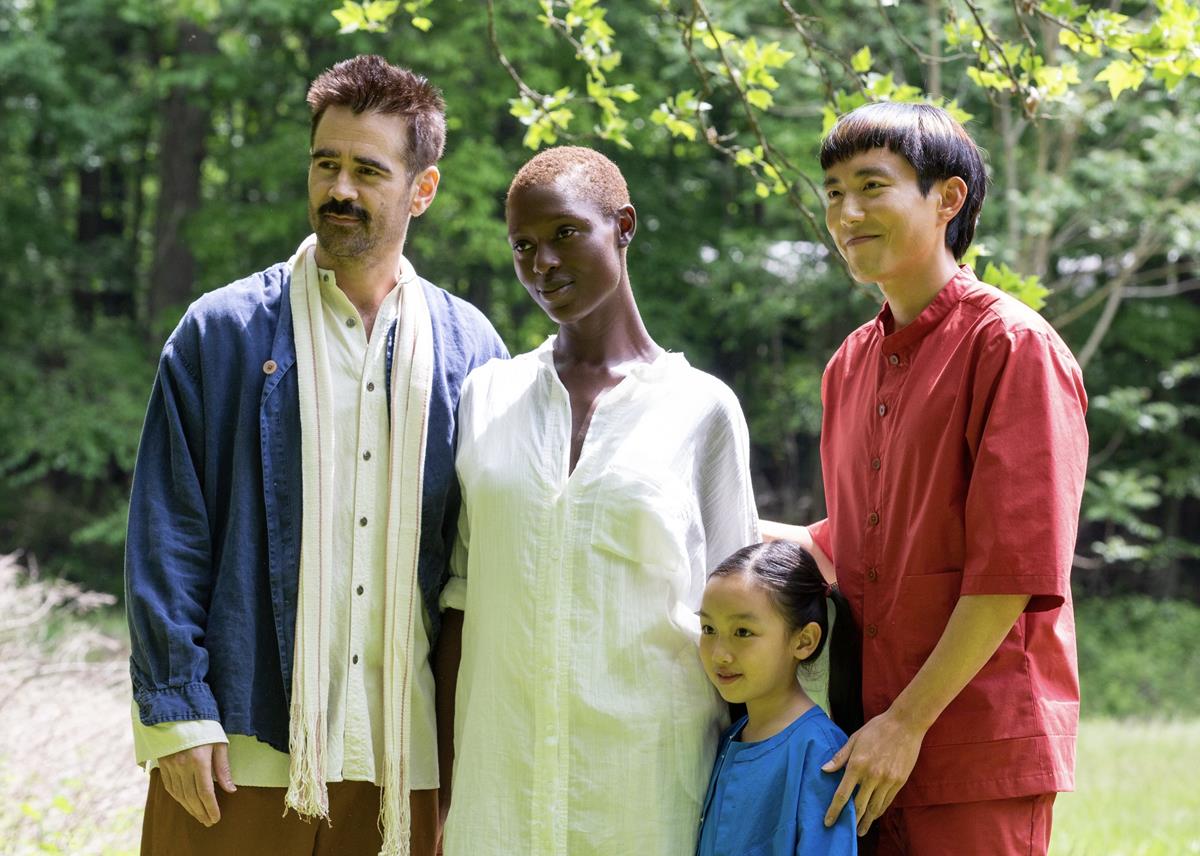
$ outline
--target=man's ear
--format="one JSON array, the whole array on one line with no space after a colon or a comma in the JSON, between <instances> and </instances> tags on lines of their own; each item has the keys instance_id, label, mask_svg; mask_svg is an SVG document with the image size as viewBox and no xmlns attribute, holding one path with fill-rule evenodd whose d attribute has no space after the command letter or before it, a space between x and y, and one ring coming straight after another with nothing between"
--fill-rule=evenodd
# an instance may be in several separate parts
<instances>
[{"instance_id":1,"label":"man's ear","mask_svg":"<svg viewBox=\"0 0 1200 856\"><path fill-rule=\"evenodd\" d=\"M630 244L636 231L637 218L635 208L630 204L626 204L615 212L617 224L617 237L618 247L625 248Z\"/></svg>"},{"instance_id":2,"label":"man's ear","mask_svg":"<svg viewBox=\"0 0 1200 856\"><path fill-rule=\"evenodd\" d=\"M966 201L968 193L968 189L964 180L958 176L953 176L940 182L938 211L941 221L948 224L959 213Z\"/></svg>"},{"instance_id":3,"label":"man's ear","mask_svg":"<svg viewBox=\"0 0 1200 856\"><path fill-rule=\"evenodd\" d=\"M821 639L821 630L816 621L810 621L801 628L793 631L792 638L793 653L797 661L803 662L815 651Z\"/></svg>"},{"instance_id":4,"label":"man's ear","mask_svg":"<svg viewBox=\"0 0 1200 856\"><path fill-rule=\"evenodd\" d=\"M410 206L410 214L415 217L422 215L432 203L436 195L440 180L440 172L436 166L430 166L421 172L413 181L413 194Z\"/></svg>"}]
</instances>

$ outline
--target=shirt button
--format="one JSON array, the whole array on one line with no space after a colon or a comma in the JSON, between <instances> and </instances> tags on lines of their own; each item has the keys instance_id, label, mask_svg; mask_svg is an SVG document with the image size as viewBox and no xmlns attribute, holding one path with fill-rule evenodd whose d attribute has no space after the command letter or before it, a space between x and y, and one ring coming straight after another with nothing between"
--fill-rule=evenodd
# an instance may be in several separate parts
<instances>
[{"instance_id":1,"label":"shirt button","mask_svg":"<svg viewBox=\"0 0 1200 856\"><path fill-rule=\"evenodd\" d=\"M874 624L868 624L865 629L867 636L874 638L878 632L877 626Z\"/></svg>"},{"instance_id":2,"label":"shirt button","mask_svg":"<svg viewBox=\"0 0 1200 856\"><path fill-rule=\"evenodd\" d=\"M362 459L365 461L369 461L371 458L371 452L369 450L362 452Z\"/></svg>"},{"instance_id":3,"label":"shirt button","mask_svg":"<svg viewBox=\"0 0 1200 856\"><path fill-rule=\"evenodd\" d=\"M356 665L359 661L359 656L356 654L352 656L352 663ZM873 633L870 635L874 635Z\"/></svg>"},{"instance_id":4,"label":"shirt button","mask_svg":"<svg viewBox=\"0 0 1200 856\"><path fill-rule=\"evenodd\" d=\"M364 587L362 585L358 585L356 589L356 594L360 596L363 595L364 591Z\"/></svg>"},{"instance_id":5,"label":"shirt button","mask_svg":"<svg viewBox=\"0 0 1200 856\"><path fill-rule=\"evenodd\" d=\"M373 382L368 382L366 387L369 392L374 390L375 386Z\"/></svg>"},{"instance_id":6,"label":"shirt button","mask_svg":"<svg viewBox=\"0 0 1200 856\"><path fill-rule=\"evenodd\" d=\"M885 416L887 409L886 404L880 403L877 408L878 414L881 417Z\"/></svg>"},{"instance_id":7,"label":"shirt button","mask_svg":"<svg viewBox=\"0 0 1200 856\"><path fill-rule=\"evenodd\" d=\"M355 318L347 318L345 323L347 327L351 328L355 327L357 323Z\"/></svg>"},{"instance_id":8,"label":"shirt button","mask_svg":"<svg viewBox=\"0 0 1200 856\"><path fill-rule=\"evenodd\" d=\"M888 358L890 365L895 366L899 365L900 361L898 354L892 353Z\"/></svg>"},{"instance_id":9,"label":"shirt button","mask_svg":"<svg viewBox=\"0 0 1200 856\"><path fill-rule=\"evenodd\" d=\"M359 521L360 526L366 527L368 520L366 517L361 517Z\"/></svg>"},{"instance_id":10,"label":"shirt button","mask_svg":"<svg viewBox=\"0 0 1200 856\"><path fill-rule=\"evenodd\" d=\"M866 575L867 580L873 582L877 580L878 576L877 567L872 567L867 570Z\"/></svg>"},{"instance_id":11,"label":"shirt button","mask_svg":"<svg viewBox=\"0 0 1200 856\"><path fill-rule=\"evenodd\" d=\"M873 458L870 465L872 469L876 471L880 470L881 466L881 460L878 458Z\"/></svg>"},{"instance_id":12,"label":"shirt button","mask_svg":"<svg viewBox=\"0 0 1200 856\"><path fill-rule=\"evenodd\" d=\"M870 512L867 518L867 521L870 526L876 526L879 522L879 515L875 512ZM365 518L363 522L365 526Z\"/></svg>"},{"instance_id":13,"label":"shirt button","mask_svg":"<svg viewBox=\"0 0 1200 856\"><path fill-rule=\"evenodd\" d=\"M265 374L270 375L275 373L278 367L276 361L269 359L263 363L262 369Z\"/></svg>"}]
</instances>

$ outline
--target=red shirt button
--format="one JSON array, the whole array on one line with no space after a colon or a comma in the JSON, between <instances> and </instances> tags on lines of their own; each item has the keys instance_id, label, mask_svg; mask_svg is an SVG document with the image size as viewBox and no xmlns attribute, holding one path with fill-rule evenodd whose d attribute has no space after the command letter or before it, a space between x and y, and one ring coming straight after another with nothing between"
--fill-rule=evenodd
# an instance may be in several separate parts
<instances>
[{"instance_id":1,"label":"red shirt button","mask_svg":"<svg viewBox=\"0 0 1200 856\"><path fill-rule=\"evenodd\" d=\"M881 462L879 458L873 458L871 462L871 468L876 471L880 470L881 466Z\"/></svg>"},{"instance_id":2,"label":"red shirt button","mask_svg":"<svg viewBox=\"0 0 1200 856\"><path fill-rule=\"evenodd\" d=\"M867 636L874 638L878 632L877 626L874 624L868 624L865 629Z\"/></svg>"},{"instance_id":3,"label":"red shirt button","mask_svg":"<svg viewBox=\"0 0 1200 856\"><path fill-rule=\"evenodd\" d=\"M887 409L886 404L880 403L877 410L880 417L886 416Z\"/></svg>"},{"instance_id":4,"label":"red shirt button","mask_svg":"<svg viewBox=\"0 0 1200 856\"><path fill-rule=\"evenodd\" d=\"M878 575L877 568L872 567L867 570L866 575L867 580L873 582L877 580Z\"/></svg>"},{"instance_id":5,"label":"red shirt button","mask_svg":"<svg viewBox=\"0 0 1200 856\"><path fill-rule=\"evenodd\" d=\"M870 526L874 526L878 524L879 520L879 515L875 512L871 512L868 516L867 521Z\"/></svg>"},{"instance_id":6,"label":"red shirt button","mask_svg":"<svg viewBox=\"0 0 1200 856\"><path fill-rule=\"evenodd\" d=\"M895 366L899 365L900 359L897 354L891 354L888 358L890 365Z\"/></svg>"}]
</instances>

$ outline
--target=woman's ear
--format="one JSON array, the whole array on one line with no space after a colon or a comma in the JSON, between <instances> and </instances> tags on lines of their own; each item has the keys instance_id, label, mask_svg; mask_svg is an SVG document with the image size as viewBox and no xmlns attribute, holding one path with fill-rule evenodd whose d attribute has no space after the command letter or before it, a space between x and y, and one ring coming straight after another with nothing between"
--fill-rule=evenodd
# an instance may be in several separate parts
<instances>
[{"instance_id":1,"label":"woman's ear","mask_svg":"<svg viewBox=\"0 0 1200 856\"><path fill-rule=\"evenodd\" d=\"M615 211L617 230L617 239L618 247L625 248L630 244L636 231L637 218L635 208L630 204L626 204Z\"/></svg>"},{"instance_id":2,"label":"woman's ear","mask_svg":"<svg viewBox=\"0 0 1200 856\"><path fill-rule=\"evenodd\" d=\"M811 621L802 627L792 632L792 640L793 654L798 661L802 662L808 659L819 645L821 638L821 628L816 621Z\"/></svg>"}]
</instances>

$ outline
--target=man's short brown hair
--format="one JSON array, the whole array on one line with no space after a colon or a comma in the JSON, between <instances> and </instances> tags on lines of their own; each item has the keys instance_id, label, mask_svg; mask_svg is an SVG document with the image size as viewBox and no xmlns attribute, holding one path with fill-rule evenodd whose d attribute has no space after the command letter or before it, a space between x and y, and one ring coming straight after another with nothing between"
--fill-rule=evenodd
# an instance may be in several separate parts
<instances>
[{"instance_id":1,"label":"man's short brown hair","mask_svg":"<svg viewBox=\"0 0 1200 856\"><path fill-rule=\"evenodd\" d=\"M306 100L312 111L310 142L325 111L330 106L346 106L356 114L369 111L406 117L409 132L405 143L406 166L412 176L437 162L443 154L445 137L445 103L441 92L424 77L409 70L391 64L378 55L360 55L338 63L315 78L308 91Z\"/></svg>"}]
</instances>

